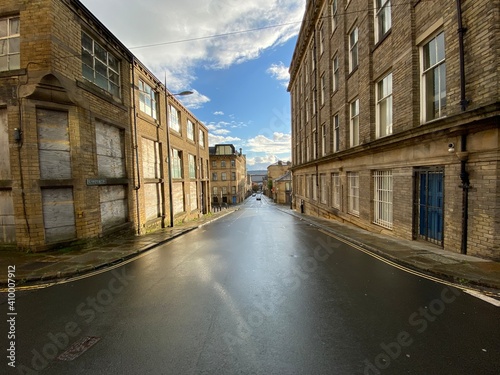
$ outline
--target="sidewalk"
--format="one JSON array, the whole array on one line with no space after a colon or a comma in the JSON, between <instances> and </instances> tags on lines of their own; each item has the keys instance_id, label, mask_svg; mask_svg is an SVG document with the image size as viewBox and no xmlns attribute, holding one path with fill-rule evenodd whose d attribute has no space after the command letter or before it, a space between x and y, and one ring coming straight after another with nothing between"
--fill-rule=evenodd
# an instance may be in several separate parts
<instances>
[{"instance_id":1,"label":"sidewalk","mask_svg":"<svg viewBox=\"0 0 500 375\"><path fill-rule=\"evenodd\" d=\"M310 216L298 213L285 206L273 205L278 209L307 222L335 236L360 247L368 252L376 254L393 262L431 276L470 288L487 292L490 296L500 297L500 263L470 256L448 252L425 242L403 240L369 232L352 225ZM14 251L0 251L0 288L7 286L7 265L16 265L16 286L30 285L45 282L50 282L83 274L107 267L124 261L219 218L238 210L236 206L172 228L168 228L142 236L127 236L115 238L107 238L97 243L78 250L69 251L65 249L49 252L30 254Z\"/></svg>"}]
</instances>

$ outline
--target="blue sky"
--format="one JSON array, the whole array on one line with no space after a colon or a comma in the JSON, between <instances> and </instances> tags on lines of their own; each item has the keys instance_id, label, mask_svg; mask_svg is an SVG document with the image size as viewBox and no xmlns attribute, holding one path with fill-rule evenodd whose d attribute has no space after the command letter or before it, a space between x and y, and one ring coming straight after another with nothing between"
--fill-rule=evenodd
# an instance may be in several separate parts
<instances>
[{"instance_id":1,"label":"blue sky","mask_svg":"<svg viewBox=\"0 0 500 375\"><path fill-rule=\"evenodd\" d=\"M290 97L286 89L289 80L288 71L305 7L306 0L255 0L248 2L237 0L185 0L181 1L149 0L80 0L90 11L162 81L167 77L167 85L171 93L191 89L195 94L181 98L182 102L201 121L208 127L210 145L218 143L233 143L237 149L242 148L247 157L248 170L262 169L279 160L290 160Z\"/></svg>"}]
</instances>

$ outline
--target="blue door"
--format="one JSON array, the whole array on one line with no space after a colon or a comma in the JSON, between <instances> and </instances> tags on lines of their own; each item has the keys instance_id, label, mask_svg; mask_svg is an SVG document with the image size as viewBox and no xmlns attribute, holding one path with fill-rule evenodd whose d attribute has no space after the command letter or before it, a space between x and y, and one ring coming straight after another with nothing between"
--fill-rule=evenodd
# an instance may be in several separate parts
<instances>
[{"instance_id":1,"label":"blue door","mask_svg":"<svg viewBox=\"0 0 500 375\"><path fill-rule=\"evenodd\" d=\"M238 197L234 196L232 198L232 203L235 204L237 203L237 198Z\"/></svg>"},{"instance_id":2,"label":"blue door","mask_svg":"<svg viewBox=\"0 0 500 375\"><path fill-rule=\"evenodd\" d=\"M437 169L419 170L416 175L418 200L417 205L417 226L418 224L417 233L419 238L424 239L430 242L443 246L443 222L444 218L443 211L444 201L443 197L444 189L444 172L442 168L435 168Z\"/></svg>"}]
</instances>

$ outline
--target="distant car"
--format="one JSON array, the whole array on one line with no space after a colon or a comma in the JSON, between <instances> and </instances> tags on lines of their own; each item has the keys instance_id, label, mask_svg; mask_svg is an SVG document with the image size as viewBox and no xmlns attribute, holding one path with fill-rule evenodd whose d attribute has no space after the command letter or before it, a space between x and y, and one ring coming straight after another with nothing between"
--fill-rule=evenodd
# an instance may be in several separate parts
<instances>
[{"instance_id":1,"label":"distant car","mask_svg":"<svg viewBox=\"0 0 500 375\"><path fill-rule=\"evenodd\" d=\"M259 194L256 198L256 200L261 200L261 195Z\"/></svg>"},{"instance_id":2,"label":"distant car","mask_svg":"<svg viewBox=\"0 0 500 375\"><path fill-rule=\"evenodd\" d=\"M253 193L252 196L255 197L256 195L256 193Z\"/></svg>"}]
</instances>

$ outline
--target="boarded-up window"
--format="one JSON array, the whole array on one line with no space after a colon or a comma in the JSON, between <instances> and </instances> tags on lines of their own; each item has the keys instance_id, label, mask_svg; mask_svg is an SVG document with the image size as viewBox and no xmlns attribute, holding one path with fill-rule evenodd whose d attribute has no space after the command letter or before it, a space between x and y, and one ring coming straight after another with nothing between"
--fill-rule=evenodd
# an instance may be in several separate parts
<instances>
[{"instance_id":1,"label":"boarded-up window","mask_svg":"<svg viewBox=\"0 0 500 375\"><path fill-rule=\"evenodd\" d=\"M15 243L15 231L14 208L12 198L12 194L11 190L0 190L0 243Z\"/></svg>"},{"instance_id":2,"label":"boarded-up window","mask_svg":"<svg viewBox=\"0 0 500 375\"><path fill-rule=\"evenodd\" d=\"M142 155L144 175L144 178L151 179L156 179L160 178L159 148L159 143L154 141L143 138L142 143L142 149L143 147Z\"/></svg>"},{"instance_id":3,"label":"boarded-up window","mask_svg":"<svg viewBox=\"0 0 500 375\"><path fill-rule=\"evenodd\" d=\"M98 171L100 177L119 178L126 177L124 151L124 140L123 131L116 127L99 122L96 122L96 139L97 149Z\"/></svg>"},{"instance_id":4,"label":"boarded-up window","mask_svg":"<svg viewBox=\"0 0 500 375\"><path fill-rule=\"evenodd\" d=\"M7 108L1 108L0 111L0 180L10 180L11 178L10 166L9 145L8 131L7 112Z\"/></svg>"},{"instance_id":5,"label":"boarded-up window","mask_svg":"<svg viewBox=\"0 0 500 375\"><path fill-rule=\"evenodd\" d=\"M68 126L68 115L66 112L38 109L37 114L38 143L40 164L40 175L41 179L71 179L71 172L70 149Z\"/></svg>"},{"instance_id":6,"label":"boarded-up window","mask_svg":"<svg viewBox=\"0 0 500 375\"><path fill-rule=\"evenodd\" d=\"M74 239L76 236L75 217L74 213L73 192L73 188L56 188L52 189L48 188L46 189L42 189L42 201L45 236L46 242L50 243Z\"/></svg>"},{"instance_id":7,"label":"boarded-up window","mask_svg":"<svg viewBox=\"0 0 500 375\"><path fill-rule=\"evenodd\" d=\"M197 182L191 182L190 185L190 206L191 210L194 210L198 208L197 193Z\"/></svg>"},{"instance_id":8,"label":"boarded-up window","mask_svg":"<svg viewBox=\"0 0 500 375\"><path fill-rule=\"evenodd\" d=\"M157 182L161 176L159 150L159 143L143 138L142 143L142 158L144 178L147 179L144 186L145 191L144 194L145 198L146 220L156 219L162 215L162 204L163 202L161 192L161 184ZM151 181L153 179L156 181Z\"/></svg>"},{"instance_id":9,"label":"boarded-up window","mask_svg":"<svg viewBox=\"0 0 500 375\"><path fill-rule=\"evenodd\" d=\"M173 183L173 208L174 214L184 212L184 187L182 182L175 182L177 183Z\"/></svg>"},{"instance_id":10,"label":"boarded-up window","mask_svg":"<svg viewBox=\"0 0 500 375\"><path fill-rule=\"evenodd\" d=\"M162 184L152 183L148 183L144 185L145 204L146 214L146 220L152 220L157 218L162 215L162 202L163 202L161 193L160 189Z\"/></svg>"},{"instance_id":11,"label":"boarded-up window","mask_svg":"<svg viewBox=\"0 0 500 375\"><path fill-rule=\"evenodd\" d=\"M125 223L127 221L128 211L126 188L126 186L118 185L113 186L99 186L101 211L101 221L103 230L106 230L118 225Z\"/></svg>"}]
</instances>

